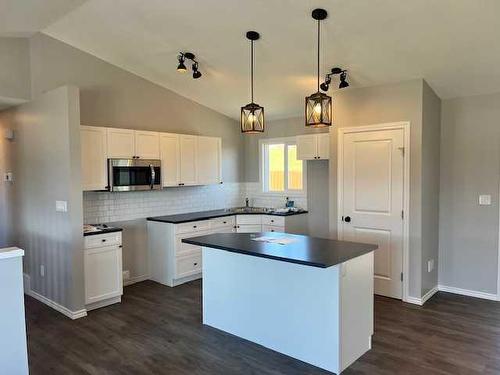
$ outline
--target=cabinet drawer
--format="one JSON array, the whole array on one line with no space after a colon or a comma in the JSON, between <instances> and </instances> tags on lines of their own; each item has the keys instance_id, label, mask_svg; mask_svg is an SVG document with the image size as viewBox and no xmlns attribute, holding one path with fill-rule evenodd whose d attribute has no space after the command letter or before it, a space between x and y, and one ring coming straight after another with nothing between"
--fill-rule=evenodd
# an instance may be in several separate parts
<instances>
[{"instance_id":1,"label":"cabinet drawer","mask_svg":"<svg viewBox=\"0 0 500 375\"><path fill-rule=\"evenodd\" d=\"M238 232L236 233L257 233L262 231L262 226L260 225L237 225L236 231Z\"/></svg>"},{"instance_id":2,"label":"cabinet drawer","mask_svg":"<svg viewBox=\"0 0 500 375\"><path fill-rule=\"evenodd\" d=\"M239 225L260 225L262 221L261 215L237 215L236 218L236 224Z\"/></svg>"},{"instance_id":3,"label":"cabinet drawer","mask_svg":"<svg viewBox=\"0 0 500 375\"><path fill-rule=\"evenodd\" d=\"M283 217L277 216L265 215L263 216L262 217L262 224L265 225L276 226L280 226L284 227L285 225L285 218Z\"/></svg>"},{"instance_id":4,"label":"cabinet drawer","mask_svg":"<svg viewBox=\"0 0 500 375\"><path fill-rule=\"evenodd\" d=\"M84 248L87 249L103 247L121 245L122 239L122 232L115 232L111 233L108 233L96 235L84 236Z\"/></svg>"},{"instance_id":5,"label":"cabinet drawer","mask_svg":"<svg viewBox=\"0 0 500 375\"><path fill-rule=\"evenodd\" d=\"M179 257L192 255L201 254L201 246L200 246L189 244L182 242L182 239L191 237L189 236L191 235L185 235L181 236L177 236L176 239L177 247L176 245L174 257ZM204 234L209 234L207 233L202 233ZM200 233L201 236L203 234L201 233Z\"/></svg>"},{"instance_id":6,"label":"cabinet drawer","mask_svg":"<svg viewBox=\"0 0 500 375\"><path fill-rule=\"evenodd\" d=\"M198 221L179 224L176 225L175 229L177 234L187 233L192 232L206 231L210 229L210 224L208 220L204 220L202 221Z\"/></svg>"},{"instance_id":7,"label":"cabinet drawer","mask_svg":"<svg viewBox=\"0 0 500 375\"><path fill-rule=\"evenodd\" d=\"M275 226L267 225L263 225L262 227L262 231L265 232L285 232L285 228L281 226Z\"/></svg>"},{"instance_id":8,"label":"cabinet drawer","mask_svg":"<svg viewBox=\"0 0 500 375\"><path fill-rule=\"evenodd\" d=\"M235 225L235 217L233 216L229 216L227 217L223 217L211 219L210 222L211 229L223 228L228 227L234 227Z\"/></svg>"},{"instance_id":9,"label":"cabinet drawer","mask_svg":"<svg viewBox=\"0 0 500 375\"><path fill-rule=\"evenodd\" d=\"M176 278L180 278L189 276L193 275L202 271L202 257L201 252L199 254L188 256L176 258Z\"/></svg>"}]
</instances>

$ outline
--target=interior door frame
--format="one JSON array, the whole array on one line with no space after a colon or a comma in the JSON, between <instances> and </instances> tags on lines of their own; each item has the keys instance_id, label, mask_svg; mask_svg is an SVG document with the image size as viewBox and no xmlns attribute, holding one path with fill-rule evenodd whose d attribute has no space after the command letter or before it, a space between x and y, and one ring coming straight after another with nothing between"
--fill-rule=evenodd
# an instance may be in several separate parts
<instances>
[{"instance_id":1,"label":"interior door frame","mask_svg":"<svg viewBox=\"0 0 500 375\"><path fill-rule=\"evenodd\" d=\"M363 126L345 127L338 129L337 168L337 235L339 240L343 240L343 228L341 216L343 209L343 164L344 160L343 155L344 134L391 130L403 129L404 149L403 198L403 208L404 212L403 225L403 276L402 301L408 302L409 292L409 231L410 217L409 219L410 185L410 122L400 122L377 124Z\"/></svg>"}]
</instances>

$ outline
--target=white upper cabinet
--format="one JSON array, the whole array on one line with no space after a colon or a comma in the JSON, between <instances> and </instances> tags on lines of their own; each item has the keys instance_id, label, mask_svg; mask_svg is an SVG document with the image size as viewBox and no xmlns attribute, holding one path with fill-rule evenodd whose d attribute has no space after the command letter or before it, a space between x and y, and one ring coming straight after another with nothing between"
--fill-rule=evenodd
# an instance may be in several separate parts
<instances>
[{"instance_id":1,"label":"white upper cabinet","mask_svg":"<svg viewBox=\"0 0 500 375\"><path fill-rule=\"evenodd\" d=\"M179 183L179 134L160 133L160 152L162 180L162 184L164 187L169 186L177 186Z\"/></svg>"},{"instance_id":2,"label":"white upper cabinet","mask_svg":"<svg viewBox=\"0 0 500 375\"><path fill-rule=\"evenodd\" d=\"M107 148L108 158L118 158L129 159L135 156L135 130L126 129L108 128L107 131Z\"/></svg>"},{"instance_id":3,"label":"white upper cabinet","mask_svg":"<svg viewBox=\"0 0 500 375\"><path fill-rule=\"evenodd\" d=\"M106 142L107 136L107 132L106 128L100 127L80 126L81 142L81 153L82 185L83 191L96 190L105 190L107 186L107 147Z\"/></svg>"},{"instance_id":4,"label":"white upper cabinet","mask_svg":"<svg viewBox=\"0 0 500 375\"><path fill-rule=\"evenodd\" d=\"M221 183L221 138L200 136L196 138L198 143L197 148L197 181L199 185Z\"/></svg>"},{"instance_id":5,"label":"white upper cabinet","mask_svg":"<svg viewBox=\"0 0 500 375\"><path fill-rule=\"evenodd\" d=\"M150 131L135 131L135 152L134 156L138 158L145 159L160 159L159 133Z\"/></svg>"},{"instance_id":6,"label":"white upper cabinet","mask_svg":"<svg viewBox=\"0 0 500 375\"><path fill-rule=\"evenodd\" d=\"M180 159L179 166L179 185L197 185L197 147L198 143L197 140L198 136L186 135L179 135L179 155Z\"/></svg>"},{"instance_id":7,"label":"white upper cabinet","mask_svg":"<svg viewBox=\"0 0 500 375\"><path fill-rule=\"evenodd\" d=\"M320 133L322 134L303 135L297 136L297 159L302 160L316 160L320 159L327 160L329 159L329 133Z\"/></svg>"}]
</instances>

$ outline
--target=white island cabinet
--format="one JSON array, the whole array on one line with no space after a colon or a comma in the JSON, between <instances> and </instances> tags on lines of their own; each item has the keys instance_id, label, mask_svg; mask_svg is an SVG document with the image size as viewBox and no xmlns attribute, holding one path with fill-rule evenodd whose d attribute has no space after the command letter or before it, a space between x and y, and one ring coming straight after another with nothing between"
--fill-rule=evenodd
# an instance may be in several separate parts
<instances>
[{"instance_id":1,"label":"white island cabinet","mask_svg":"<svg viewBox=\"0 0 500 375\"><path fill-rule=\"evenodd\" d=\"M339 374L371 348L371 338L373 334L373 251L378 246L278 233L265 233L266 238L285 238L288 242L279 244L254 240L261 234L232 233L228 234L215 234L183 240L189 244L202 247L203 269L202 301L203 311L203 324L222 330L276 351L327 370Z\"/></svg>"}]
</instances>

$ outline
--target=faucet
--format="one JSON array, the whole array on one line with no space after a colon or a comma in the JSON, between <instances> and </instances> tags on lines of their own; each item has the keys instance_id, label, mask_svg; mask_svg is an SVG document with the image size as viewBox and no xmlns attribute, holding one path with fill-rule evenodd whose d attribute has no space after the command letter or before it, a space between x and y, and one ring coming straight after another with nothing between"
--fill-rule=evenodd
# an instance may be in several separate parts
<instances>
[{"instance_id":1,"label":"faucet","mask_svg":"<svg viewBox=\"0 0 500 375\"><path fill-rule=\"evenodd\" d=\"M248 196L245 200L245 207L248 208L249 208L249 200Z\"/></svg>"}]
</instances>

